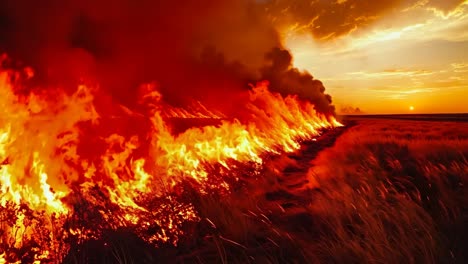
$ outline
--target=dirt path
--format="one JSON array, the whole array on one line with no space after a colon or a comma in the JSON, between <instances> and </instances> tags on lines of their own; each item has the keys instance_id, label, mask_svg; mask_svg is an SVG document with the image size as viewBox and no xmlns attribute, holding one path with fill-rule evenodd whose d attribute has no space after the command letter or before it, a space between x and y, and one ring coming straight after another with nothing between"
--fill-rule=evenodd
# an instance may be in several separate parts
<instances>
[{"instance_id":1,"label":"dirt path","mask_svg":"<svg viewBox=\"0 0 468 264\"><path fill-rule=\"evenodd\" d=\"M306 142L303 143L301 149L295 153L287 154L287 158L292 159L294 164L292 164L283 169L281 173L277 174L277 183L274 189L265 192L265 197L267 202L266 207L273 211L281 210L284 213L289 212L294 214L300 212L303 207L313 199L313 192L319 190L313 190L308 186L309 182L307 178L307 173L311 166L311 161L316 158L319 153L325 149L333 146L338 137L343 134L349 128L354 125L349 123L349 125L331 130L323 134L314 141Z\"/></svg>"}]
</instances>

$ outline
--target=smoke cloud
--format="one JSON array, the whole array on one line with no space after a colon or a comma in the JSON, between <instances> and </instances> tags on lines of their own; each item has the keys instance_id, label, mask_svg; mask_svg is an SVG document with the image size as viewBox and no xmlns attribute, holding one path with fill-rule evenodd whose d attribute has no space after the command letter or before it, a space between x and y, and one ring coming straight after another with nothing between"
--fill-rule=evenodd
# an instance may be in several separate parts
<instances>
[{"instance_id":1,"label":"smoke cloud","mask_svg":"<svg viewBox=\"0 0 468 264\"><path fill-rule=\"evenodd\" d=\"M225 108L229 112L242 103L235 100L239 91L249 89L247 84L262 80L269 80L271 89L284 95L295 94L314 103L318 112L334 113L330 95L325 94L325 86L309 74L293 67L291 54L282 46L278 31L282 26L299 25L319 39L328 39L348 33L356 28L365 26L377 19L380 15L401 5L401 0L370 1L354 0L322 1L249 0L229 1L207 0L200 1L188 0L182 2L166 1L100 0L63 1L55 0L5 0L0 3L0 51L6 52L11 57L33 67L36 71L35 82L66 86L84 81L98 84L111 101L131 107L137 102L138 86L146 82L155 82L166 101L177 106L183 106L190 100L198 100L210 108ZM453 8L456 4L434 1L446 8Z\"/></svg>"},{"instance_id":2,"label":"smoke cloud","mask_svg":"<svg viewBox=\"0 0 468 264\"><path fill-rule=\"evenodd\" d=\"M226 61L240 61L250 71L260 66L266 51L280 44L273 28L266 24L266 20L256 16L252 6L246 1L238 1L229 3L217 1L186 1L182 4L169 1L134 1L128 0L108 1L60 1L50 0L38 2L31 0L2 1L1 47L12 57L20 59L37 69L39 77L61 83L84 79L98 82L117 99L126 103L134 101L134 89L142 82L157 81L164 95L175 100L187 97L199 96L214 92L222 85L233 86L234 76L220 76L210 72L212 67L200 61L207 58L201 56L208 46L214 47L224 56ZM217 79L222 79L224 83L217 83ZM202 90L204 86L209 86L207 91ZM209 76L214 81L207 81Z\"/></svg>"},{"instance_id":3,"label":"smoke cloud","mask_svg":"<svg viewBox=\"0 0 468 264\"><path fill-rule=\"evenodd\" d=\"M331 104L331 96L324 94L325 88L321 81L315 79L307 72L302 72L298 69L292 67L292 55L286 50L277 48L266 54L266 58L270 63L270 65L262 69L262 75L263 79L270 80L270 89L286 94L288 93L297 95L310 101L314 102L316 110L322 113L329 113L334 112L334 108Z\"/></svg>"},{"instance_id":4,"label":"smoke cloud","mask_svg":"<svg viewBox=\"0 0 468 264\"><path fill-rule=\"evenodd\" d=\"M0 52L6 52L10 57L36 69L35 82L66 86L70 83L85 82L100 83L100 88L114 101L131 107L137 100L137 88L141 83L156 82L166 101L176 105L185 105L188 100L196 99L213 108L220 107L220 98L236 98L236 93L249 88L248 84L265 79L270 82L271 89L285 94L296 94L311 101L320 112L333 113L334 109L322 83L306 72L293 68L291 55L282 45L278 32L293 25L297 29L310 33L318 39L329 40L367 26L385 14L410 8L415 5L449 12L461 4L463 0L385 0L379 1L357 0L260 0L219 1L215 0L187 0L182 2L139 0L74 0L70 1L48 0L2 0L0 4ZM224 108L235 109L240 102L230 101L231 105L223 104Z\"/></svg>"}]
</instances>

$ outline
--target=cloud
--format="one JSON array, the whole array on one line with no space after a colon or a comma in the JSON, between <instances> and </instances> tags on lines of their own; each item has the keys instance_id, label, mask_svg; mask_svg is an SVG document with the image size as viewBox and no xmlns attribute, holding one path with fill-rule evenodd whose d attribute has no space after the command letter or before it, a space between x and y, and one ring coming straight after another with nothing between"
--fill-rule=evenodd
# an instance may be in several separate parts
<instances>
[{"instance_id":1,"label":"cloud","mask_svg":"<svg viewBox=\"0 0 468 264\"><path fill-rule=\"evenodd\" d=\"M349 75L356 76L356 78L373 79L387 78L404 77L417 77L424 76L433 75L435 72L428 70L419 70L399 69L388 69L383 71L377 72L367 72L363 71L353 72L346 73Z\"/></svg>"},{"instance_id":2,"label":"cloud","mask_svg":"<svg viewBox=\"0 0 468 264\"><path fill-rule=\"evenodd\" d=\"M389 11L401 1L397 0L365 1L356 0L338 1L325 1L317 0L313 1L307 0L278 0L271 1L266 5L269 15L276 24L287 29L297 31L308 32L318 39L323 40L332 39L339 36L348 34L358 28L367 26L380 18L385 13Z\"/></svg>"},{"instance_id":3,"label":"cloud","mask_svg":"<svg viewBox=\"0 0 468 264\"><path fill-rule=\"evenodd\" d=\"M407 0L405 1L397 0L364 1L360 0L332 1L314 0L277 0L263 3L271 18L278 26L283 28L283 31L306 32L311 33L316 39L324 41L333 39L368 27L372 25L376 22L388 16L417 12L420 10L426 10L445 18L458 15L463 12L462 6L466 4L467 0ZM397 23L400 21L393 21Z\"/></svg>"},{"instance_id":4,"label":"cloud","mask_svg":"<svg viewBox=\"0 0 468 264\"><path fill-rule=\"evenodd\" d=\"M440 90L439 88L417 88L395 87L388 86L386 87L378 87L370 88L369 90L374 92L376 97L387 99L396 100L404 99L414 95L419 94L431 93L436 92Z\"/></svg>"},{"instance_id":5,"label":"cloud","mask_svg":"<svg viewBox=\"0 0 468 264\"><path fill-rule=\"evenodd\" d=\"M432 11L437 15L446 18L451 16L456 15L461 11L461 6L466 4L468 2L465 0L424 0L426 1L419 1L427 3L423 6Z\"/></svg>"},{"instance_id":6,"label":"cloud","mask_svg":"<svg viewBox=\"0 0 468 264\"><path fill-rule=\"evenodd\" d=\"M462 62L460 63L452 63L451 66L454 72L459 73L463 73L468 72L468 63Z\"/></svg>"}]
</instances>

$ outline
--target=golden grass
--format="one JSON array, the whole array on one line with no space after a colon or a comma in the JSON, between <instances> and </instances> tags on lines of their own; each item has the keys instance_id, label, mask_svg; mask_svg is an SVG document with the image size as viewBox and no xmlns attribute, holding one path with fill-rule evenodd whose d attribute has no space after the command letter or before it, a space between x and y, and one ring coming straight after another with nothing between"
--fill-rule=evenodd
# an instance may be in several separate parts
<instances>
[{"instance_id":1,"label":"golden grass","mask_svg":"<svg viewBox=\"0 0 468 264\"><path fill-rule=\"evenodd\" d=\"M325 222L321 228L325 238L316 243L318 250L313 253L325 256L324 261L340 262L401 263L433 263L437 262L462 263L466 260L467 229L464 224L468 221L467 207L468 198L466 188L468 181L468 123L463 123L378 120L365 120L360 122L337 140L335 146L322 152L314 161L308 175L315 186L310 186L321 189L319 197L310 206L310 212Z\"/></svg>"},{"instance_id":2,"label":"golden grass","mask_svg":"<svg viewBox=\"0 0 468 264\"><path fill-rule=\"evenodd\" d=\"M189 188L184 193L184 199L193 203L202 221L183 227L187 235L181 239L177 247L170 245L161 245L157 248L150 246L129 230L112 230L100 240L76 243L68 255L64 259L64 263L342 263L468 263L468 167L468 123L395 120L360 120L337 139L333 146L323 150L316 156L308 150L296 156L272 157L262 174L252 178L248 171L230 195L216 193L202 194ZM309 180L304 185L295 186L305 179Z\"/></svg>"},{"instance_id":3,"label":"golden grass","mask_svg":"<svg viewBox=\"0 0 468 264\"><path fill-rule=\"evenodd\" d=\"M307 173L308 183L305 189L291 190L281 184L285 177L282 172L288 167L297 167L299 162L284 157L273 160L269 168L262 176L247 187L228 197L201 196L198 207L202 215L213 224L210 238L198 245L189 259L202 263L220 262L225 263L466 263L468 248L468 197L466 189L468 178L468 123L384 120L362 120L340 136L333 146L320 152L318 156L312 160ZM267 201L264 194L277 191L278 207L272 206L275 202ZM296 205L289 209L277 209L289 201Z\"/></svg>"}]
</instances>

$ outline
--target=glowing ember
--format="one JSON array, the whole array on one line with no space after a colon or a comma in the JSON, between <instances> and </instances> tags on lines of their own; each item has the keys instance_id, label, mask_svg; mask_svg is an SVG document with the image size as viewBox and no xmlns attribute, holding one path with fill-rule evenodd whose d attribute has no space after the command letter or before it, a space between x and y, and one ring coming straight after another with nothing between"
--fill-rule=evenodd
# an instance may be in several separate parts
<instances>
[{"instance_id":1,"label":"glowing ember","mask_svg":"<svg viewBox=\"0 0 468 264\"><path fill-rule=\"evenodd\" d=\"M227 119L223 114L208 110L199 101L188 109L172 108L164 103L162 96L151 84L147 84L143 102L148 110L143 119L149 124L147 131L137 131L132 135L121 134L118 129L111 133L104 134L102 122L107 118L100 116L96 110L93 89L85 85L79 86L72 95L56 90L21 92L24 85L22 76L30 78L34 75L30 68L23 72L4 70L0 71L0 98L2 106L0 110L0 177L2 220L8 220L11 225L3 225L0 252L10 249L24 247L33 241L40 241L31 248L32 260L61 259L59 245L67 250L65 240L79 243L89 239L98 239L102 230L132 227L141 238L151 243L175 243L183 233L181 225L186 222L198 221L197 213L189 201L183 201L182 185L188 183L202 193L210 190L229 191L229 182L235 180L236 164L247 164L258 171L263 164L265 155L293 151L299 148L300 141L313 139L322 129L340 125L334 118L317 115L312 105L293 96L284 97L269 91L267 82L262 82L245 93L246 102L242 109L243 115L236 119ZM222 118L219 125L191 128L177 135L171 132L171 125L166 121L168 117ZM135 123L142 122L141 117L129 113L128 119ZM1 253L0 259L14 257ZM156 226L158 231L148 232Z\"/></svg>"}]
</instances>

